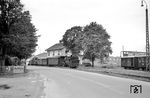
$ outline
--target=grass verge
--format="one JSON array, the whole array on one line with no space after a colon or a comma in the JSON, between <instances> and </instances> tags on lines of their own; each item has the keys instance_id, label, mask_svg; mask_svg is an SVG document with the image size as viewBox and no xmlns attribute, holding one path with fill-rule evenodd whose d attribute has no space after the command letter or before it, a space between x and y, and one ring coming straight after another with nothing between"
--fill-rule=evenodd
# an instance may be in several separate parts
<instances>
[{"instance_id":1,"label":"grass verge","mask_svg":"<svg viewBox=\"0 0 150 98\"><path fill-rule=\"evenodd\" d=\"M138 80L149 82L150 82L150 72L143 71L137 70L130 70L124 69L120 67L106 67L108 66L102 67L104 66L98 67L99 66L92 67L88 67L80 66L76 69L78 70L97 73L108 75L120 77L133 79Z\"/></svg>"}]
</instances>

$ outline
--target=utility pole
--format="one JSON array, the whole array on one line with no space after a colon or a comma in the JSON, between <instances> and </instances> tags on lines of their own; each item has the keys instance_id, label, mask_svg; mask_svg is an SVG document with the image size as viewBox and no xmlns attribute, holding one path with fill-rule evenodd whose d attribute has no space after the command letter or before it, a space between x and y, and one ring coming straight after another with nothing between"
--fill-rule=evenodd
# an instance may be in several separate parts
<instances>
[{"instance_id":1,"label":"utility pole","mask_svg":"<svg viewBox=\"0 0 150 98\"><path fill-rule=\"evenodd\" d=\"M142 8L143 7L145 2L146 7L145 11L146 13L146 69L147 71L150 70L150 57L149 44L149 30L148 17L148 8L147 4L145 0L142 0L141 3Z\"/></svg>"}]
</instances>

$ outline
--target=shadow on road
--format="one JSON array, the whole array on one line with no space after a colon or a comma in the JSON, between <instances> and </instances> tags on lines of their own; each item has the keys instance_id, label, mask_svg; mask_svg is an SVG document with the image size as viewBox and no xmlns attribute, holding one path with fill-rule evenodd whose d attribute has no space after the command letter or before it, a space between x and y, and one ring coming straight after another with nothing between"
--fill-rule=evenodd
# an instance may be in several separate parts
<instances>
[{"instance_id":1,"label":"shadow on road","mask_svg":"<svg viewBox=\"0 0 150 98\"><path fill-rule=\"evenodd\" d=\"M0 90L4 90L12 88L6 84L2 84L4 85L0 85Z\"/></svg>"}]
</instances>

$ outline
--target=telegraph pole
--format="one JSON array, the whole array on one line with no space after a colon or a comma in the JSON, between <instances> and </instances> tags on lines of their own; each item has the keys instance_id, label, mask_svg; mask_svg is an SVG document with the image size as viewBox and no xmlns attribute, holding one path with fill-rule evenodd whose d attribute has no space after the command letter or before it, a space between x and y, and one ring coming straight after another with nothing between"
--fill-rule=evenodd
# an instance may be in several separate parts
<instances>
[{"instance_id":1,"label":"telegraph pole","mask_svg":"<svg viewBox=\"0 0 150 98\"><path fill-rule=\"evenodd\" d=\"M149 30L148 17L148 8L147 4L145 0L142 0L141 3L142 8L143 7L145 2L146 7L145 11L146 15L146 69L147 71L150 70L150 57L149 44Z\"/></svg>"}]
</instances>

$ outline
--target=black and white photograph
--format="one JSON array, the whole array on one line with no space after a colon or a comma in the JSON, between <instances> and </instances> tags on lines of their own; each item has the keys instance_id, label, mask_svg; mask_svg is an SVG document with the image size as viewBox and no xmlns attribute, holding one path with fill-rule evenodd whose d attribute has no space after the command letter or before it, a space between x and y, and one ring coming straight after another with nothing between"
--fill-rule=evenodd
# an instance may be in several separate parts
<instances>
[{"instance_id":1,"label":"black and white photograph","mask_svg":"<svg viewBox=\"0 0 150 98\"><path fill-rule=\"evenodd\" d=\"M150 98L150 44L149 40L150 20L150 0L0 0L0 98Z\"/></svg>"}]
</instances>

